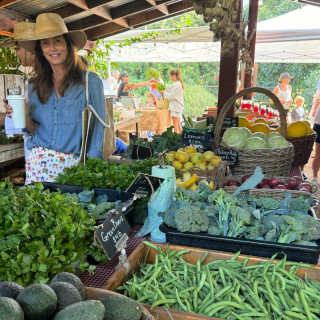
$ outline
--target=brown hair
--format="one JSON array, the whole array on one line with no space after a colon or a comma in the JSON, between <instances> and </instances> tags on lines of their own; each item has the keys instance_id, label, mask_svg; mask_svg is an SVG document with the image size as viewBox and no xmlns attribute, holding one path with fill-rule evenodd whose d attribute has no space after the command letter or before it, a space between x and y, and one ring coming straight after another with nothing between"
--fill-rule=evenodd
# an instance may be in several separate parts
<instances>
[{"instance_id":1,"label":"brown hair","mask_svg":"<svg viewBox=\"0 0 320 320\"><path fill-rule=\"evenodd\" d=\"M46 103L51 95L53 86L53 74L52 69L49 63L44 56L40 44L39 39L36 43L36 50L34 60L34 67L36 76L29 81L34 84L31 93L36 92L41 103ZM65 77L59 85L58 89L61 96L63 96L70 85L79 84L85 85L84 80L82 76L82 72L86 69L84 64L80 57L77 54L77 50L69 36L65 34L62 36L66 39L68 54L67 58L65 62L66 70Z\"/></svg>"},{"instance_id":2,"label":"brown hair","mask_svg":"<svg viewBox=\"0 0 320 320\"><path fill-rule=\"evenodd\" d=\"M170 75L176 75L177 79L181 84L182 86L183 91L184 89L184 85L182 80L181 73L179 69L179 68L175 69L174 69L170 71Z\"/></svg>"}]
</instances>

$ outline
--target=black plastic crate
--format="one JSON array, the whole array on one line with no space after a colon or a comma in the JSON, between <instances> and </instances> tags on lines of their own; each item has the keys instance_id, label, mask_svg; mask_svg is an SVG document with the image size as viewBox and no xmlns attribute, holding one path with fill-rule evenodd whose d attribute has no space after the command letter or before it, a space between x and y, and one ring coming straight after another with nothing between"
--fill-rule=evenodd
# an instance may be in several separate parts
<instances>
[{"instance_id":1,"label":"black plastic crate","mask_svg":"<svg viewBox=\"0 0 320 320\"><path fill-rule=\"evenodd\" d=\"M108 201L113 202L120 200L121 202L120 207L125 209L123 213L126 217L129 223L132 224L132 219L131 214L132 216L134 208L133 201L133 195L129 193L122 191L118 191L109 189L101 188L92 188L94 191L94 195L97 196L104 194L108 194ZM57 184L59 183L42 182L45 189L49 189L51 193L59 190L63 193L79 193L85 190L82 186L67 185ZM98 225L99 224L103 223L104 219L95 220Z\"/></svg>"},{"instance_id":2,"label":"black plastic crate","mask_svg":"<svg viewBox=\"0 0 320 320\"><path fill-rule=\"evenodd\" d=\"M273 242L230 237L212 235L205 233L193 233L185 232L183 233L177 230L169 228L163 221L159 229L166 234L166 242L172 244L222 251L235 253L240 250L241 254L271 258L276 253L278 253L277 259L282 259L286 253L287 260L306 263L317 264L320 252L320 240L317 241L318 246L305 246L288 244Z\"/></svg>"}]
</instances>

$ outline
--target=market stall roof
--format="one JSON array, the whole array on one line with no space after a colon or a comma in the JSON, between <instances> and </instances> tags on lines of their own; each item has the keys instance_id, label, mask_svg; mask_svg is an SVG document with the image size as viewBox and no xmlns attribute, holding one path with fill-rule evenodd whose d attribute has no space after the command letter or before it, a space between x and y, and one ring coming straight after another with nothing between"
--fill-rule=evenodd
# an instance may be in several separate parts
<instances>
[{"instance_id":1,"label":"market stall roof","mask_svg":"<svg viewBox=\"0 0 320 320\"><path fill-rule=\"evenodd\" d=\"M13 32L13 27L16 22L28 20L34 21L37 15L44 12L52 12L60 14L66 23L69 30L81 30L85 32L89 40L93 40L142 26L182 14L193 10L192 1L178 0L0 0L0 35L8 35L8 32Z\"/></svg>"},{"instance_id":2,"label":"market stall roof","mask_svg":"<svg viewBox=\"0 0 320 320\"><path fill-rule=\"evenodd\" d=\"M320 63L320 22L318 18L320 15L320 7L310 6L305 6L301 8L272 19L266 20L258 23L256 44L255 59L256 62L281 62L302 63L306 62L315 63ZM120 62L208 62L220 60L220 43L212 41L213 35L208 27L198 27L194 28L187 28L181 29L181 34L172 34L162 37L168 30L152 30L158 32L158 36L151 38L145 39L140 43L133 44L129 47L119 48L115 48L111 53L111 61ZM106 38L107 41L123 42L125 39L132 38L151 31L151 30L134 30Z\"/></svg>"}]
</instances>

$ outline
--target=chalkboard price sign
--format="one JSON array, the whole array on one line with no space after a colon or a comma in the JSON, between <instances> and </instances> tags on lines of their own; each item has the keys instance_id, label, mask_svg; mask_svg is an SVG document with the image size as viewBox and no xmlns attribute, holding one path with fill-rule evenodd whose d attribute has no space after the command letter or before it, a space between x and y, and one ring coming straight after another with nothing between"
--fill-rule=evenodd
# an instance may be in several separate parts
<instances>
[{"instance_id":1,"label":"chalkboard price sign","mask_svg":"<svg viewBox=\"0 0 320 320\"><path fill-rule=\"evenodd\" d=\"M225 149L217 148L216 153L221 159L228 162L228 164L238 164L238 154L236 151L228 149Z\"/></svg>"},{"instance_id":2,"label":"chalkboard price sign","mask_svg":"<svg viewBox=\"0 0 320 320\"><path fill-rule=\"evenodd\" d=\"M154 153L154 149L146 147L134 145L132 151L131 155L131 159L136 159L140 160L147 159L153 158L152 157Z\"/></svg>"},{"instance_id":3,"label":"chalkboard price sign","mask_svg":"<svg viewBox=\"0 0 320 320\"><path fill-rule=\"evenodd\" d=\"M237 117L225 117L223 121L223 123L222 128L225 129L233 127L238 127L238 122L239 118Z\"/></svg>"},{"instance_id":4,"label":"chalkboard price sign","mask_svg":"<svg viewBox=\"0 0 320 320\"><path fill-rule=\"evenodd\" d=\"M209 146L211 145L212 135L211 133L193 132L191 131L183 131L182 134L182 142L187 145L191 145L201 147Z\"/></svg>"},{"instance_id":5,"label":"chalkboard price sign","mask_svg":"<svg viewBox=\"0 0 320 320\"><path fill-rule=\"evenodd\" d=\"M128 235L131 231L131 227L121 211L114 210L114 212L110 212L107 218L102 225L98 226L98 228L95 232L95 235L103 249L109 259L111 259L115 253L125 247L126 243L128 239Z\"/></svg>"},{"instance_id":6,"label":"chalkboard price sign","mask_svg":"<svg viewBox=\"0 0 320 320\"><path fill-rule=\"evenodd\" d=\"M138 196L149 196L153 194L160 186L164 179L159 177L152 176L147 174L140 173L135 179L126 191L129 193L134 194Z\"/></svg>"}]
</instances>

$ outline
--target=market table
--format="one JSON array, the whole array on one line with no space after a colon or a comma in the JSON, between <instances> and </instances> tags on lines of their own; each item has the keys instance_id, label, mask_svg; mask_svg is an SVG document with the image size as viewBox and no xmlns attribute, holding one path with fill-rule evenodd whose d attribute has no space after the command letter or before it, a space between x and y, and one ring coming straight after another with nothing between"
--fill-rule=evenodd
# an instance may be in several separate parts
<instances>
[{"instance_id":1,"label":"market table","mask_svg":"<svg viewBox=\"0 0 320 320\"><path fill-rule=\"evenodd\" d=\"M141 120L143 115L141 114L139 114L135 116L134 117L119 121L114 123L114 129L116 133L117 136L119 136L119 132L121 129L130 128L134 128L132 132L134 132L135 131L138 138L139 128L139 123Z\"/></svg>"},{"instance_id":2,"label":"market table","mask_svg":"<svg viewBox=\"0 0 320 320\"><path fill-rule=\"evenodd\" d=\"M22 142L20 143L14 143L10 144L0 145L0 167L4 164L9 162L10 161L19 159L24 157L24 143Z\"/></svg>"}]
</instances>

